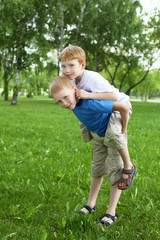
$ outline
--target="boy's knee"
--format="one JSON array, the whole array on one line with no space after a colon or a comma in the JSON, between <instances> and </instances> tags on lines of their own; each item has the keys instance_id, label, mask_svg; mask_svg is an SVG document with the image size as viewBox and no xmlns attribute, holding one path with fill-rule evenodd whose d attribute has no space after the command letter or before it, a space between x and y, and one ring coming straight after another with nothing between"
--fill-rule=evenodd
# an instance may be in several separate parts
<instances>
[{"instance_id":1,"label":"boy's knee","mask_svg":"<svg viewBox=\"0 0 160 240\"><path fill-rule=\"evenodd\" d=\"M126 132L125 134L117 134L109 135L106 133L104 141L104 146L105 144L108 148L117 149L122 149L127 147L127 136Z\"/></svg>"}]
</instances>

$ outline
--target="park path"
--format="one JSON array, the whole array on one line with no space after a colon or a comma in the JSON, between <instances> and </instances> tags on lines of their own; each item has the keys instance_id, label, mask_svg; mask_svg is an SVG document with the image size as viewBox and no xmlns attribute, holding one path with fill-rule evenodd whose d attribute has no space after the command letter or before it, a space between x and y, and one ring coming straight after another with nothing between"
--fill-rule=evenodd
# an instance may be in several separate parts
<instances>
[{"instance_id":1,"label":"park path","mask_svg":"<svg viewBox=\"0 0 160 240\"><path fill-rule=\"evenodd\" d=\"M152 99L148 99L147 102L158 103L160 103L160 99L156 99L158 100L154 99L156 100ZM144 100L138 99L130 99L131 102L144 102ZM48 98L44 99L42 98L38 98L33 100L54 100L52 98Z\"/></svg>"},{"instance_id":2,"label":"park path","mask_svg":"<svg viewBox=\"0 0 160 240\"><path fill-rule=\"evenodd\" d=\"M154 99L156 100L152 99L148 99L147 102L160 103L160 99ZM138 102L145 102L143 100L139 99L130 99L130 101L135 102L133 101Z\"/></svg>"}]
</instances>

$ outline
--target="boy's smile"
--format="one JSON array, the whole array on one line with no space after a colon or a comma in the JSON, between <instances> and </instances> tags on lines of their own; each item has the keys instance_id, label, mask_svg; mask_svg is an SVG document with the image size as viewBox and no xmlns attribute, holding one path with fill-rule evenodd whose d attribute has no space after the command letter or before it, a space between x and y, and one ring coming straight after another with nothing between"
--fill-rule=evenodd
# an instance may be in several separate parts
<instances>
[{"instance_id":1,"label":"boy's smile","mask_svg":"<svg viewBox=\"0 0 160 240\"><path fill-rule=\"evenodd\" d=\"M62 61L61 63L62 71L63 75L67 76L70 80L77 79L75 80L80 81L82 77L84 68L85 68L85 62L81 64L79 63L77 59L73 59L73 60Z\"/></svg>"},{"instance_id":2,"label":"boy's smile","mask_svg":"<svg viewBox=\"0 0 160 240\"><path fill-rule=\"evenodd\" d=\"M54 98L59 105L63 108L67 108L71 110L73 110L75 108L77 101L75 93L75 87L71 89L70 88L66 88L61 90L56 93L54 93Z\"/></svg>"}]
</instances>

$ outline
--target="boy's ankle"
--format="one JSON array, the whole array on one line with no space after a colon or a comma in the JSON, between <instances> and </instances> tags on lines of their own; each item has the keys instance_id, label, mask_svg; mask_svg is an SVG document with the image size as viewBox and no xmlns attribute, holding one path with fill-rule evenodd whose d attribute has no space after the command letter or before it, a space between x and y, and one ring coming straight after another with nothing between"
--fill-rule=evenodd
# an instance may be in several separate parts
<instances>
[{"instance_id":1,"label":"boy's ankle","mask_svg":"<svg viewBox=\"0 0 160 240\"><path fill-rule=\"evenodd\" d=\"M124 169L131 169L133 166L133 164L129 164L131 165L124 165Z\"/></svg>"}]
</instances>

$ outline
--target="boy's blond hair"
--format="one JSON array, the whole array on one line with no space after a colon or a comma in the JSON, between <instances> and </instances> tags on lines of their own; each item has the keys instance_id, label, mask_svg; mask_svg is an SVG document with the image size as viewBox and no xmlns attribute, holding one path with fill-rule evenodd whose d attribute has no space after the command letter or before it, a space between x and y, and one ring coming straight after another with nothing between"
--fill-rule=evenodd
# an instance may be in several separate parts
<instances>
[{"instance_id":1,"label":"boy's blond hair","mask_svg":"<svg viewBox=\"0 0 160 240\"><path fill-rule=\"evenodd\" d=\"M77 59L80 64L81 64L86 61L86 56L84 51L81 47L77 46L70 45L72 46L69 46L63 49L59 56L59 60L60 62L64 61L65 62L67 60L72 60Z\"/></svg>"},{"instance_id":2,"label":"boy's blond hair","mask_svg":"<svg viewBox=\"0 0 160 240\"><path fill-rule=\"evenodd\" d=\"M65 88L70 88L70 89L74 88L74 85L73 84L68 77L64 76L58 76L51 81L49 89L50 89L50 95L53 99L54 98L54 94L64 89Z\"/></svg>"}]
</instances>

